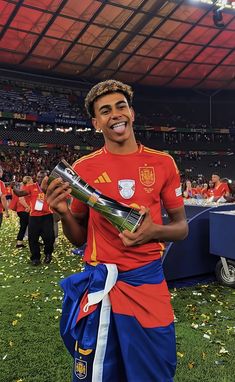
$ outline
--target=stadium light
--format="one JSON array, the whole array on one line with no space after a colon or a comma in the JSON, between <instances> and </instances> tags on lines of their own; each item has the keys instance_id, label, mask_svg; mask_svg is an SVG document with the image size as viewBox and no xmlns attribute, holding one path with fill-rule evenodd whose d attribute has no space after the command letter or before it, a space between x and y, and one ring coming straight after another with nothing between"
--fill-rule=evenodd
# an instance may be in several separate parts
<instances>
[{"instance_id":1,"label":"stadium light","mask_svg":"<svg viewBox=\"0 0 235 382\"><path fill-rule=\"evenodd\" d=\"M224 22L223 24L223 19L222 10L220 9L214 9L213 12L213 21L215 26L219 28L224 28L225 26Z\"/></svg>"},{"instance_id":2,"label":"stadium light","mask_svg":"<svg viewBox=\"0 0 235 382\"><path fill-rule=\"evenodd\" d=\"M217 6L219 10L220 8L223 9L225 8L230 9L235 9L235 1L229 0L192 0L193 3L202 3L211 5L213 4Z\"/></svg>"}]
</instances>

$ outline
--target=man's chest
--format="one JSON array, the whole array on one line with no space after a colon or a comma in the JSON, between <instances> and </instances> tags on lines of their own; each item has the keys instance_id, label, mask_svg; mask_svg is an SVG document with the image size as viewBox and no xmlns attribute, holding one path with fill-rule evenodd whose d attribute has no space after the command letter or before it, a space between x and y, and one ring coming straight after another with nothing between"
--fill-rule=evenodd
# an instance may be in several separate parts
<instances>
[{"instance_id":1,"label":"man's chest","mask_svg":"<svg viewBox=\"0 0 235 382\"><path fill-rule=\"evenodd\" d=\"M114 165L107 162L103 164L96 164L84 170L83 168L83 174L80 174L90 185L105 195L110 197L120 202L129 204L137 202L141 202L143 204L152 204L154 200L158 199L164 183L164 177L159 168L157 169L154 165L142 163L137 164L129 163L122 164L122 163Z\"/></svg>"}]
</instances>

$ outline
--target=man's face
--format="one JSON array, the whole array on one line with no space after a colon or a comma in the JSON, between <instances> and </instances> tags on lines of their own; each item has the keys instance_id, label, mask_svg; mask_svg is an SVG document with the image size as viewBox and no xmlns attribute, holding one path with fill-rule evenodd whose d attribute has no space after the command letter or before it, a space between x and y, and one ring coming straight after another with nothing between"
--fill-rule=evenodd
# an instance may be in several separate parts
<instances>
[{"instance_id":1,"label":"man's face","mask_svg":"<svg viewBox=\"0 0 235 382\"><path fill-rule=\"evenodd\" d=\"M94 103L94 110L95 116L92 120L93 125L97 131L102 131L106 142L109 141L121 143L127 140L133 135L133 131L134 111L128 104L126 97L121 93L112 93L99 97Z\"/></svg>"},{"instance_id":2,"label":"man's face","mask_svg":"<svg viewBox=\"0 0 235 382\"><path fill-rule=\"evenodd\" d=\"M213 174L211 179L213 183L217 183L220 179L221 178L217 175Z\"/></svg>"},{"instance_id":3,"label":"man's face","mask_svg":"<svg viewBox=\"0 0 235 382\"><path fill-rule=\"evenodd\" d=\"M37 181L39 185L41 184L43 179L47 174L46 172L38 172L37 175Z\"/></svg>"}]
</instances>

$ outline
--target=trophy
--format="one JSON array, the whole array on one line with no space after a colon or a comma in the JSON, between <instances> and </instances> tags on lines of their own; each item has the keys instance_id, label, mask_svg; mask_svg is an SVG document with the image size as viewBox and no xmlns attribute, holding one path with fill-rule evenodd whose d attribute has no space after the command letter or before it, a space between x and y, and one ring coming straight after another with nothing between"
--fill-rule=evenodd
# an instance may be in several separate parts
<instances>
[{"instance_id":1,"label":"trophy","mask_svg":"<svg viewBox=\"0 0 235 382\"><path fill-rule=\"evenodd\" d=\"M64 182L68 182L72 190L71 195L81 201L93 208L100 213L114 226L121 232L126 229L130 231L130 232L134 232L141 223L144 217L144 215L139 214L139 211L124 204L118 202L113 199L106 196L96 189L95 189L83 180L64 159L62 161L58 163L49 176L49 183L54 179L60 177Z\"/></svg>"}]
</instances>

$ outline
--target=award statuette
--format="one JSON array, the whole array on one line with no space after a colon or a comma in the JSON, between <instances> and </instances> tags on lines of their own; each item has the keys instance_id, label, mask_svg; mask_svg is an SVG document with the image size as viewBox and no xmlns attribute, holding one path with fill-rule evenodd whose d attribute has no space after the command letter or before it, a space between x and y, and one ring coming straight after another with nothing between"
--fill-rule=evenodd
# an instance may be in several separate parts
<instances>
[{"instance_id":1,"label":"award statuette","mask_svg":"<svg viewBox=\"0 0 235 382\"><path fill-rule=\"evenodd\" d=\"M126 229L132 232L134 232L141 223L143 219L144 215L142 215L136 210L118 202L111 198L107 197L84 181L73 169L65 160L60 161L49 176L49 183L54 179L60 177L64 182L68 182L72 190L71 195L81 201L93 208L100 213L114 226L121 232Z\"/></svg>"}]
</instances>

